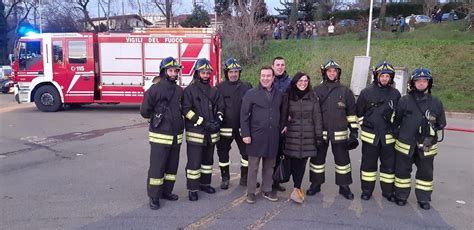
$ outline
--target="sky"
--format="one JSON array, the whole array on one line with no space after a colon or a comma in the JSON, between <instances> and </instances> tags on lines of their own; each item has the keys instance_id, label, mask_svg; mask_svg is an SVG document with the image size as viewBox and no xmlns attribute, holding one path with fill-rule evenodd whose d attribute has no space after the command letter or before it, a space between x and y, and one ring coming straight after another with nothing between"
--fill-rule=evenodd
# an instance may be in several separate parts
<instances>
[{"instance_id":1,"label":"sky","mask_svg":"<svg viewBox=\"0 0 474 230\"><path fill-rule=\"evenodd\" d=\"M192 9L192 0L178 0L178 7L174 7L175 15L191 13ZM274 10L274 7L281 7L280 0L264 0L267 4L267 9L270 14L274 14L278 13ZM96 17L98 14L98 9L97 0L91 0L88 6L90 12L92 17ZM210 13L212 13L214 2L213 0L197 0L202 2L205 7L207 8ZM123 0L125 7L125 14L130 13L137 13L139 9L134 9L126 3L131 0ZM114 0L117 2L115 7L112 7L112 11L118 14L122 14L122 9L121 4L122 0ZM152 7L144 7L142 6L144 14L153 13ZM101 16L104 12L100 12ZM145 2L144 0L141 2ZM156 12L159 10L155 10Z\"/></svg>"}]
</instances>

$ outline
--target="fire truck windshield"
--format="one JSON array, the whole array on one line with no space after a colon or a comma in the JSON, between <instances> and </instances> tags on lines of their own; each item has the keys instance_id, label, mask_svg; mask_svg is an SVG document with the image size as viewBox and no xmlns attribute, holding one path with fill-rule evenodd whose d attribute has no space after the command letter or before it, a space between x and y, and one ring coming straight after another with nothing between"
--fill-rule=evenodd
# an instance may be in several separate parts
<instances>
[{"instance_id":1,"label":"fire truck windshield","mask_svg":"<svg viewBox=\"0 0 474 230\"><path fill-rule=\"evenodd\" d=\"M20 43L20 47L19 58L18 56L20 70L27 70L32 66L42 60L41 55L41 45L40 41L23 41Z\"/></svg>"}]
</instances>

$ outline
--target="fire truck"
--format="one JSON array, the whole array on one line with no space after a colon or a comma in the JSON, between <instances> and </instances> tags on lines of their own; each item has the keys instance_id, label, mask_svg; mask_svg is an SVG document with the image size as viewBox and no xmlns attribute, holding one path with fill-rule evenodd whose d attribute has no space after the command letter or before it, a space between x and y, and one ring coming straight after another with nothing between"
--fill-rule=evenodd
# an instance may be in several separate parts
<instances>
[{"instance_id":1,"label":"fire truck","mask_svg":"<svg viewBox=\"0 0 474 230\"><path fill-rule=\"evenodd\" d=\"M159 73L159 65L161 60L169 56L176 57L183 66L178 79L179 86L186 87L192 80L194 71L193 66L198 58L208 58L214 68L211 78L211 84L215 85L220 79L221 68L220 47L221 43L219 34L212 29L159 29L147 28L128 33L111 32L101 33L47 33L27 36L20 38L14 55L15 59L12 65L14 79L17 84L15 91L18 103L34 102L40 111L53 112L60 110L65 105L79 105L95 103L104 104L133 103L141 103L145 91L153 84L153 80Z\"/></svg>"}]
</instances>

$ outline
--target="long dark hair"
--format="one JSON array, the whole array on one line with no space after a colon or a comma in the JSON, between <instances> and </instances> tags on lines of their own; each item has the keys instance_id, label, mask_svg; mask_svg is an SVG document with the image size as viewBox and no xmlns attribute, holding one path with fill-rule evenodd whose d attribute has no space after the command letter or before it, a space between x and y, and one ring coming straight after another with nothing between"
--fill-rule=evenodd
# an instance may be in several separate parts
<instances>
[{"instance_id":1,"label":"long dark hair","mask_svg":"<svg viewBox=\"0 0 474 230\"><path fill-rule=\"evenodd\" d=\"M303 90L304 94L305 94L311 91L312 89L311 83L310 76L303 72L297 72L294 76L291 82L287 92L290 98L294 99L296 98L297 100L297 96L296 93L301 90L299 90L296 85L297 83L303 76L307 76L308 80L308 85L304 91Z\"/></svg>"}]
</instances>

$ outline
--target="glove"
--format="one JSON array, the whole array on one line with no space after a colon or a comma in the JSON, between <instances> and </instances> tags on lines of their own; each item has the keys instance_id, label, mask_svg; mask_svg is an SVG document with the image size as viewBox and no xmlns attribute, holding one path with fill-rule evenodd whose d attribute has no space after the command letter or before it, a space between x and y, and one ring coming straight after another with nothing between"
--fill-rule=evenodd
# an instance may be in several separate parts
<instances>
[{"instance_id":1,"label":"glove","mask_svg":"<svg viewBox=\"0 0 474 230\"><path fill-rule=\"evenodd\" d=\"M347 143L348 143L348 149L351 150L355 149L357 148L359 144L358 139L358 133L354 131L350 133L349 139Z\"/></svg>"},{"instance_id":2,"label":"glove","mask_svg":"<svg viewBox=\"0 0 474 230\"><path fill-rule=\"evenodd\" d=\"M425 137L423 141L423 147L421 149L422 151L427 152L430 150L433 144L432 143L434 138L432 137Z\"/></svg>"},{"instance_id":3,"label":"glove","mask_svg":"<svg viewBox=\"0 0 474 230\"><path fill-rule=\"evenodd\" d=\"M204 128L207 132L208 131L212 133L215 133L219 131L220 127L219 122L217 121L209 121L204 124Z\"/></svg>"},{"instance_id":4,"label":"glove","mask_svg":"<svg viewBox=\"0 0 474 230\"><path fill-rule=\"evenodd\" d=\"M393 130L392 135L394 138L394 139L398 139L399 135L399 129L398 128Z\"/></svg>"},{"instance_id":5,"label":"glove","mask_svg":"<svg viewBox=\"0 0 474 230\"><path fill-rule=\"evenodd\" d=\"M315 141L316 147L321 147L325 142L325 141L322 136L316 136Z\"/></svg>"}]
</instances>

